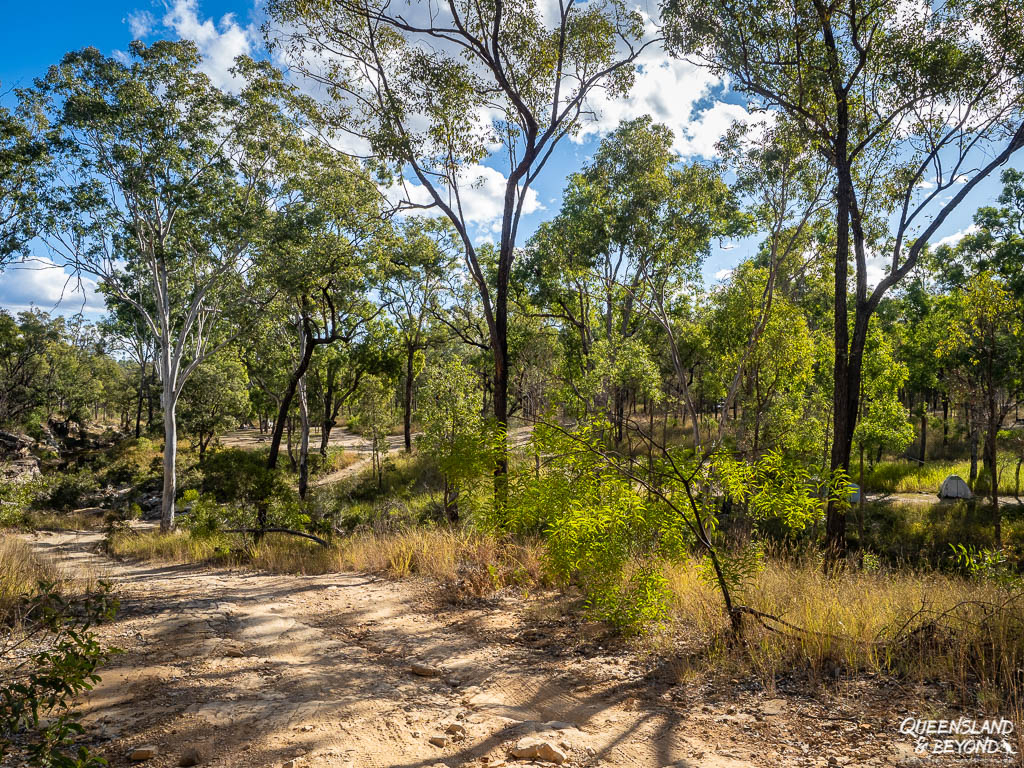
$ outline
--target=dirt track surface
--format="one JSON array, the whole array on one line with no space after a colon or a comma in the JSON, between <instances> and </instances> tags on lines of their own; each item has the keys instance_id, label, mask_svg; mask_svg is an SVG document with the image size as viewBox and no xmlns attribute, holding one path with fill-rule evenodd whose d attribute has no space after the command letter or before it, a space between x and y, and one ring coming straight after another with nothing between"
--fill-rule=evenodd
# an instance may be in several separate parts
<instances>
[{"instance_id":1,"label":"dirt track surface","mask_svg":"<svg viewBox=\"0 0 1024 768\"><path fill-rule=\"evenodd\" d=\"M534 732L567 754L564 765L725 768L830 765L892 766L913 755L896 728L906 711L888 712L887 692L871 687L829 700L766 693L736 684L727 694L696 683L681 684L678 664L638 660L626 652L603 650L602 641L545 614L543 601L498 600L469 607L440 602L436 585L413 581L391 582L356 573L309 577L116 562L96 554L98 533L37 534L29 539L38 550L63 561L70 570L113 580L122 608L116 621L98 629L103 641L124 649L102 672L102 683L86 697L82 709L90 743L115 766L125 766L131 749L154 743L160 752L144 766L175 766L188 751L197 749L203 766L274 766L360 768L529 765L507 754L520 739ZM429 742L455 724L466 734L437 747ZM438 677L424 677L411 672L414 661L440 669Z\"/></svg>"}]
</instances>

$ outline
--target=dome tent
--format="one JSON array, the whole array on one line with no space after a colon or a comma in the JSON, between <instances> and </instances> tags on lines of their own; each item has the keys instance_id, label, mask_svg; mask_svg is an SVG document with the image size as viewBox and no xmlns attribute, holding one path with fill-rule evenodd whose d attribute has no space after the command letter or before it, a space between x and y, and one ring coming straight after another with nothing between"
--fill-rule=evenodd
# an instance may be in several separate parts
<instances>
[{"instance_id":1,"label":"dome tent","mask_svg":"<svg viewBox=\"0 0 1024 768\"><path fill-rule=\"evenodd\" d=\"M940 499L969 499L973 498L973 494L965 481L957 475L950 475L942 482L938 495Z\"/></svg>"}]
</instances>

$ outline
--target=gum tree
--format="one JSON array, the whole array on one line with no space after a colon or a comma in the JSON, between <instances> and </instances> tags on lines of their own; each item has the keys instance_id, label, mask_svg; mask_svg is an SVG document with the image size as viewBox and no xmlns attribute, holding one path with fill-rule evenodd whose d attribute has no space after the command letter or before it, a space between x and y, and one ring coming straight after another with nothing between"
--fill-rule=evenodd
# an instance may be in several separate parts
<instances>
[{"instance_id":1,"label":"gum tree","mask_svg":"<svg viewBox=\"0 0 1024 768\"><path fill-rule=\"evenodd\" d=\"M452 231L444 221L409 219L402 228L393 242L388 244L381 284L382 298L389 314L396 326L404 354L403 423L405 451L412 452L412 421L414 384L423 362L423 352L429 340L429 320L439 309L446 276L456 270L456 251L451 237Z\"/></svg>"},{"instance_id":2,"label":"gum tree","mask_svg":"<svg viewBox=\"0 0 1024 768\"><path fill-rule=\"evenodd\" d=\"M282 146L297 128L282 106L287 92L279 73L270 66L239 59L236 70L241 82L237 96L220 91L198 69L201 60L192 42L161 42L148 47L135 42L129 62L103 56L93 47L70 53L37 84L36 95L51 117L60 172L51 180L44 235L51 248L79 273L97 277L109 302L127 304L137 313L156 342L155 366L160 378L165 441L161 528L172 529L175 515L177 433L176 408L183 387L197 366L231 339L231 308L243 302L253 243L260 239L275 190L271 174Z\"/></svg>"},{"instance_id":3,"label":"gum tree","mask_svg":"<svg viewBox=\"0 0 1024 768\"><path fill-rule=\"evenodd\" d=\"M1024 146L1022 78L1024 71L1024 20L1017 6L1005 0L949 0L940 3L854 0L787 0L768 7L753 0L665 0L666 35L675 54L694 58L734 84L756 107L785 116L787 126L827 164L834 187L834 433L830 460L832 472L849 470L869 321L884 295L912 271L931 238L974 188ZM826 539L833 555L846 550L846 509L841 503L829 504ZM868 259L875 254L884 258L884 274L869 291Z\"/></svg>"},{"instance_id":4,"label":"gum tree","mask_svg":"<svg viewBox=\"0 0 1024 768\"><path fill-rule=\"evenodd\" d=\"M35 234L38 223L36 215L40 185L50 169L50 155L41 131L42 125L33 98L22 101L14 111L0 106L0 269L9 260L25 250L27 244Z\"/></svg>"},{"instance_id":5,"label":"gum tree","mask_svg":"<svg viewBox=\"0 0 1024 768\"><path fill-rule=\"evenodd\" d=\"M407 206L437 208L450 219L464 247L467 268L480 295L493 364L493 410L499 429L507 428L509 363L508 316L509 283L521 217L531 189L558 142L578 131L589 111L587 99L598 89L613 97L624 94L632 84L636 58L653 40L642 41L643 19L619 0L596 0L586 3L560 2L550 15L534 0L395 2L387 0L271 0L266 36L292 68L324 93L324 109L335 129L357 139L359 146L414 182L419 193ZM479 164L490 155L506 163L494 280L490 280L470 231L472 212L466 208L470 190L489 169ZM503 500L508 459L503 451L496 465L496 496Z\"/></svg>"}]
</instances>

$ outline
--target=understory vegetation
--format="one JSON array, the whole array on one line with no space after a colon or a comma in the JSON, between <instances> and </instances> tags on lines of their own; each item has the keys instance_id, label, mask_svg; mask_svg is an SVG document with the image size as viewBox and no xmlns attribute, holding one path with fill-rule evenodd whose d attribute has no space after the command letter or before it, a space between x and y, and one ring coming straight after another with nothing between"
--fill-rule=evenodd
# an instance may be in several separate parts
<instances>
[{"instance_id":1,"label":"understory vegetation","mask_svg":"<svg viewBox=\"0 0 1024 768\"><path fill-rule=\"evenodd\" d=\"M663 0L651 17L618 0L577 3L407 3L413 22L387 0L271 0L259 4L266 57L239 56L220 78L191 40L138 41L110 56L93 47L69 52L30 85L0 96L0 269L44 263L97 292L102 318L0 308L0 524L11 536L44 528L102 530L109 556L317 575L343 569L436 579L453 602L554 594L571 622L592 622L610 636L772 681L798 673L816 681L875 674L935 681L960 703L1022 708L1024 520L1019 496L1024 450L1024 173L1013 165L1024 145L1024 16L1007 0L803 2ZM660 105L619 107L638 78L696 71L693 126L669 125ZM42 625L78 657L68 692L82 691L103 655L87 631L107 610L101 596L80 616L62 608ZM0 601L54 600L5 543ZM703 120L706 101L740 117L710 137L690 135Z\"/></svg>"}]
</instances>

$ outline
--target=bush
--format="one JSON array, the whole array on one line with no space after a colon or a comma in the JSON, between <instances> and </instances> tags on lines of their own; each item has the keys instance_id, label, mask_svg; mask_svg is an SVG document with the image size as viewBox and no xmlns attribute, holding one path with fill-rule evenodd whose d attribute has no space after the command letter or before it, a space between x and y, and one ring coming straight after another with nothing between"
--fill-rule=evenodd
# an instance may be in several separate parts
<instances>
[{"instance_id":1,"label":"bush","mask_svg":"<svg viewBox=\"0 0 1024 768\"><path fill-rule=\"evenodd\" d=\"M58 510L67 511L88 505L100 489L100 485L95 474L90 469L82 469L75 471L67 472L49 476L46 480L45 489L36 497L34 505L38 508L50 508Z\"/></svg>"},{"instance_id":2,"label":"bush","mask_svg":"<svg viewBox=\"0 0 1024 768\"><path fill-rule=\"evenodd\" d=\"M91 754L84 746L74 747L74 739L84 731L72 710L73 700L79 694L90 689L101 679L95 671L112 653L102 647L90 629L95 623L112 619L118 603L110 595L109 585L101 582L99 591L69 601L51 582L39 583L36 594L25 598L20 613L23 635L16 639L9 634L0 656L5 673L0 683L0 761L12 757L20 765L63 768L89 768L106 765L106 761ZM21 654L27 646L37 648L25 657Z\"/></svg>"},{"instance_id":3,"label":"bush","mask_svg":"<svg viewBox=\"0 0 1024 768\"><path fill-rule=\"evenodd\" d=\"M216 450L206 457L202 466L202 478L199 490L221 504L235 503L250 507L274 501L286 501L296 499L296 494L282 471L266 469L266 456L261 452L232 448Z\"/></svg>"}]
</instances>

